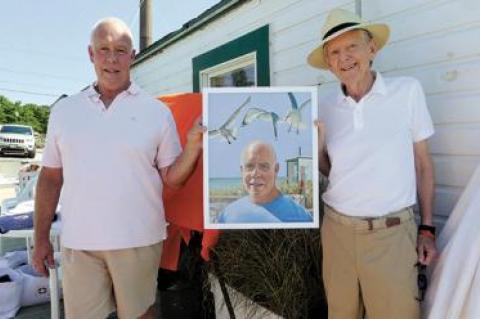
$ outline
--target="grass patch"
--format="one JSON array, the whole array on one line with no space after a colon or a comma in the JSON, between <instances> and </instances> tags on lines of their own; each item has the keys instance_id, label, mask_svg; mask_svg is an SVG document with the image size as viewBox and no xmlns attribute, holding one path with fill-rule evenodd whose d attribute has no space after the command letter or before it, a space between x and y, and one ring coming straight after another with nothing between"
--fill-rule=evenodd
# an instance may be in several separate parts
<instances>
[{"instance_id":1,"label":"grass patch","mask_svg":"<svg viewBox=\"0 0 480 319\"><path fill-rule=\"evenodd\" d=\"M251 306L254 302L285 318L320 318L326 308L321 273L321 252L320 233L318 229L293 230L274 229L276 230L239 230L223 232L214 251L218 259L218 269L217 276L224 278L225 282L236 290L250 299L244 302ZM232 296L232 300L238 302L239 299ZM248 307L254 311L255 307ZM254 312L248 315L253 316Z\"/></svg>"}]
</instances>

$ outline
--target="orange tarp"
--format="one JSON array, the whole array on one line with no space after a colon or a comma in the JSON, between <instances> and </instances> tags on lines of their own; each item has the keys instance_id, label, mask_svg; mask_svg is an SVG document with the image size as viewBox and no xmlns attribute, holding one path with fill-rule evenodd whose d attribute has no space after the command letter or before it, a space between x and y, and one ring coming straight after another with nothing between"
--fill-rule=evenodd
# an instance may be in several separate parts
<instances>
[{"instance_id":1,"label":"orange tarp","mask_svg":"<svg viewBox=\"0 0 480 319\"><path fill-rule=\"evenodd\" d=\"M176 270L179 258L181 239L188 243L191 236L191 231L196 231L203 232L204 228L203 221L203 161L201 155L193 172L184 186L179 190L174 190L164 187L163 197L166 219L169 224L167 229L168 237L164 242L161 262L160 267L165 269ZM168 106L172 113L176 124L182 147L185 146L189 129L193 126L195 121L202 113L202 96L198 93L186 93L158 97L159 99ZM205 260L209 259L208 249L216 244L219 231L208 230L203 234L202 247L202 256Z\"/></svg>"}]
</instances>

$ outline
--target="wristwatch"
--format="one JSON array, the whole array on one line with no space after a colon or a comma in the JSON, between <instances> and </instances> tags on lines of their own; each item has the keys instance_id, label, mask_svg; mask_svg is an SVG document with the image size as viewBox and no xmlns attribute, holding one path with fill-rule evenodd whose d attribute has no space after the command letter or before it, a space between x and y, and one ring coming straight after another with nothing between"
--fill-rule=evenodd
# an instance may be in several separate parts
<instances>
[{"instance_id":1,"label":"wristwatch","mask_svg":"<svg viewBox=\"0 0 480 319\"><path fill-rule=\"evenodd\" d=\"M418 235L420 235L432 238L433 239L435 239L436 228L433 226L421 224L418 228Z\"/></svg>"}]
</instances>

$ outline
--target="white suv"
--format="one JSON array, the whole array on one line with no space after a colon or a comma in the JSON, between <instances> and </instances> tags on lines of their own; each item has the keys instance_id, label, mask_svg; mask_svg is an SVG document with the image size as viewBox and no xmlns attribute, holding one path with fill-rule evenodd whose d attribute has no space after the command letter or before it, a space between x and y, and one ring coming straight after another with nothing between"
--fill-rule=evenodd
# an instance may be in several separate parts
<instances>
[{"instance_id":1,"label":"white suv","mask_svg":"<svg viewBox=\"0 0 480 319\"><path fill-rule=\"evenodd\" d=\"M34 132L31 126L9 124L1 125L0 132L0 155L6 155L10 154L19 155L24 155L30 158L34 158L36 153Z\"/></svg>"}]
</instances>

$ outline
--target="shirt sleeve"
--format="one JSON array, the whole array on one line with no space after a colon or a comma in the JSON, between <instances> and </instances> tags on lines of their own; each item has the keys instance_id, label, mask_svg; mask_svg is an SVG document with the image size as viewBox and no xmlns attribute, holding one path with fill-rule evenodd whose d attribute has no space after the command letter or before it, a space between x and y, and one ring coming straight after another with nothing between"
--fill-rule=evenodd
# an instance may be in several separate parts
<instances>
[{"instance_id":1,"label":"shirt sleeve","mask_svg":"<svg viewBox=\"0 0 480 319\"><path fill-rule=\"evenodd\" d=\"M63 167L62 163L61 154L59 146L59 131L58 114L57 109L59 106L58 104L51 110L50 114L47 129L46 142L42 157L42 166L46 167L59 168Z\"/></svg>"},{"instance_id":2,"label":"shirt sleeve","mask_svg":"<svg viewBox=\"0 0 480 319\"><path fill-rule=\"evenodd\" d=\"M419 82L415 79L410 98L411 116L411 126L412 138L415 143L426 139L433 135L434 131L433 123L426 104L426 100L425 95L421 86Z\"/></svg>"},{"instance_id":3,"label":"shirt sleeve","mask_svg":"<svg viewBox=\"0 0 480 319\"><path fill-rule=\"evenodd\" d=\"M175 122L172 115L170 111L165 106L166 112L165 120L163 122L164 126L162 130L160 142L157 152L157 168L159 169L170 166L180 154L182 150Z\"/></svg>"}]
</instances>

